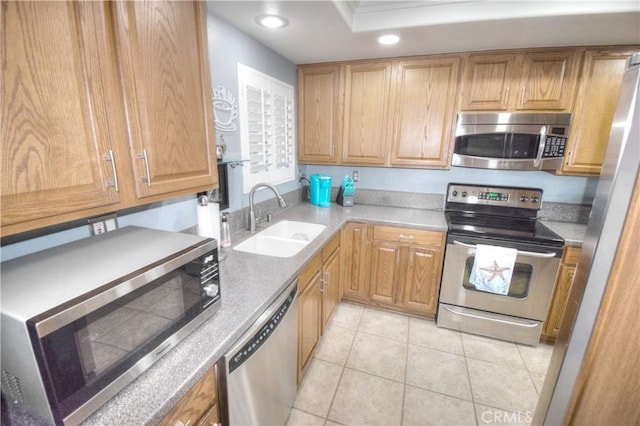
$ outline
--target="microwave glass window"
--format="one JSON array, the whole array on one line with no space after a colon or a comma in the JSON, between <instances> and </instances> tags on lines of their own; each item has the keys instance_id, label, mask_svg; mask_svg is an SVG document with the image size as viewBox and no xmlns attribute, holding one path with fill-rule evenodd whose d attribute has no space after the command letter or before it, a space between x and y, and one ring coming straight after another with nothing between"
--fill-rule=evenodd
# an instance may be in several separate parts
<instances>
[{"instance_id":1,"label":"microwave glass window","mask_svg":"<svg viewBox=\"0 0 640 426\"><path fill-rule=\"evenodd\" d=\"M465 135L456 137L454 150L456 154L470 156L486 158L508 159L512 158L517 159L531 159L535 158L539 144L539 135L535 134L517 133L485 133L479 134Z\"/></svg>"},{"instance_id":2,"label":"microwave glass window","mask_svg":"<svg viewBox=\"0 0 640 426\"><path fill-rule=\"evenodd\" d=\"M508 294L503 297L509 297L523 299L528 296L533 273L533 266L529 264L515 263L510 283ZM469 282L470 275L476 257L472 256L466 259L462 285L467 290L485 292L481 290L477 290L473 284Z\"/></svg>"},{"instance_id":3,"label":"microwave glass window","mask_svg":"<svg viewBox=\"0 0 640 426\"><path fill-rule=\"evenodd\" d=\"M102 389L103 385L123 373L190 320L199 314L207 304L200 283L200 264L193 262L159 278L124 297L85 316L46 336L41 339L47 372L51 377L58 404L72 411L78 400L85 400Z\"/></svg>"}]
</instances>

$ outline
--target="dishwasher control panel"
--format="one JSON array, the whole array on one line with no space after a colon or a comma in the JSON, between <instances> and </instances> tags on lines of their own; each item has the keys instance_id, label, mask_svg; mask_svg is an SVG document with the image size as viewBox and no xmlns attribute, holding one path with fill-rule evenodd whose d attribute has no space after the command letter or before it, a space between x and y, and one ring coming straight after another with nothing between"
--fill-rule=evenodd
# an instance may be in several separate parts
<instances>
[{"instance_id":1,"label":"dishwasher control panel","mask_svg":"<svg viewBox=\"0 0 640 426\"><path fill-rule=\"evenodd\" d=\"M295 286L286 299L277 310L254 335L254 336L245 343L237 352L233 354L229 360L229 373L233 372L238 367L251 356L258 351L262 344L266 342L271 334L275 331L295 300L297 292L297 286Z\"/></svg>"}]
</instances>

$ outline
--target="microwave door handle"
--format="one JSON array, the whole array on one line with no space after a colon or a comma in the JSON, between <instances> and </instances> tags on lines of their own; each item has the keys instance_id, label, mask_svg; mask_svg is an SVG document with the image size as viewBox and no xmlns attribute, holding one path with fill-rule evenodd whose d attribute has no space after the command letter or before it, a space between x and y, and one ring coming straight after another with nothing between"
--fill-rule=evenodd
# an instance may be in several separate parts
<instances>
[{"instance_id":1,"label":"microwave door handle","mask_svg":"<svg viewBox=\"0 0 640 426\"><path fill-rule=\"evenodd\" d=\"M517 250L517 254L523 256L533 257L538 258L551 258L556 257L556 254L552 252L541 253L535 252ZM464 243L454 240L452 244L457 245L472 249L477 249L476 245Z\"/></svg>"},{"instance_id":2,"label":"microwave door handle","mask_svg":"<svg viewBox=\"0 0 640 426\"><path fill-rule=\"evenodd\" d=\"M542 126L539 133L540 137L537 155L534 161L534 167L537 168L541 168L542 158L546 141L547 126Z\"/></svg>"}]
</instances>

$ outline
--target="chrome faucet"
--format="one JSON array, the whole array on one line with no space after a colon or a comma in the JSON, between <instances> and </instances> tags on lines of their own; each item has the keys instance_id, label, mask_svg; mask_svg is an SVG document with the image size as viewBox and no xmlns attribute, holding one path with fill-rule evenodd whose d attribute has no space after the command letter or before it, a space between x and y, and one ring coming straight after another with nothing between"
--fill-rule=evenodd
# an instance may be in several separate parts
<instances>
[{"instance_id":1,"label":"chrome faucet","mask_svg":"<svg viewBox=\"0 0 640 426\"><path fill-rule=\"evenodd\" d=\"M256 221L254 209L254 195L256 190L261 187L265 187L271 189L275 194L277 198L278 203L280 207L286 207L286 202L279 193L277 189L273 185L266 183L257 183L251 190L249 196L249 208L250 206L249 215L249 220L248 229L254 234L256 227Z\"/></svg>"}]
</instances>

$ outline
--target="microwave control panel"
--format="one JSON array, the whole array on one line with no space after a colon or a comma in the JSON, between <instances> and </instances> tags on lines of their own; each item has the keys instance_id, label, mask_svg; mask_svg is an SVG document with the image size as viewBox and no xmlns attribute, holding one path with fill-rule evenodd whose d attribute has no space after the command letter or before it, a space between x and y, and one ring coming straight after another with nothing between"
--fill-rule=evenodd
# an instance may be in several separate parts
<instances>
[{"instance_id":1,"label":"microwave control panel","mask_svg":"<svg viewBox=\"0 0 640 426\"><path fill-rule=\"evenodd\" d=\"M563 157L564 155L567 142L567 138L562 136L556 136L550 135L546 137L546 139L542 155L542 158L552 158Z\"/></svg>"}]
</instances>

